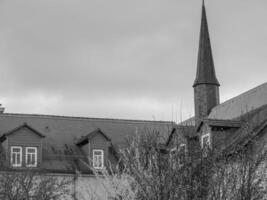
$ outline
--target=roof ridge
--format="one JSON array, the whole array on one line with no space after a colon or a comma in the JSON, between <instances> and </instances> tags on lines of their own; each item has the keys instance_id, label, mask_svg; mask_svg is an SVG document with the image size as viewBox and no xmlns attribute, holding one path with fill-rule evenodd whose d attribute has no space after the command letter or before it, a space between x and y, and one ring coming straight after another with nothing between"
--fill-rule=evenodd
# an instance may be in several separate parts
<instances>
[{"instance_id":1,"label":"roof ridge","mask_svg":"<svg viewBox=\"0 0 267 200\"><path fill-rule=\"evenodd\" d=\"M265 82L261 84L242 93L225 101L222 103L221 103L215 107L213 108L215 109L226 104L239 98L242 96L244 96L250 94L254 91L260 88L261 88L266 85L267 87L267 82Z\"/></svg>"},{"instance_id":2,"label":"roof ridge","mask_svg":"<svg viewBox=\"0 0 267 200\"><path fill-rule=\"evenodd\" d=\"M161 123L163 124L174 123L176 122L169 121L165 121L147 120L127 119L113 118L105 118L89 117L75 116L57 115L40 114L36 114L18 113L2 113L1 115L0 113L0 117L4 116L17 117L33 117L52 118L64 119L81 120L86 120L105 121L121 122L136 123Z\"/></svg>"}]
</instances>

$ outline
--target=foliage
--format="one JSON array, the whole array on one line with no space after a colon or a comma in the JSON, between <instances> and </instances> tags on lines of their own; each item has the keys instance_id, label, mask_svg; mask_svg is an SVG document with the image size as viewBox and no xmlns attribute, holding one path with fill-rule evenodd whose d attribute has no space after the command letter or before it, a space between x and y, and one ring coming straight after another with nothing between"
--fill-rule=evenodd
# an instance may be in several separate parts
<instances>
[{"instance_id":1,"label":"foliage","mask_svg":"<svg viewBox=\"0 0 267 200\"><path fill-rule=\"evenodd\" d=\"M0 175L0 193L1 199L8 200L51 200L66 199L70 197L70 193L69 188L70 180L68 179L49 175L43 172L36 172L29 169L25 170L17 171L8 169L8 171L2 171Z\"/></svg>"}]
</instances>

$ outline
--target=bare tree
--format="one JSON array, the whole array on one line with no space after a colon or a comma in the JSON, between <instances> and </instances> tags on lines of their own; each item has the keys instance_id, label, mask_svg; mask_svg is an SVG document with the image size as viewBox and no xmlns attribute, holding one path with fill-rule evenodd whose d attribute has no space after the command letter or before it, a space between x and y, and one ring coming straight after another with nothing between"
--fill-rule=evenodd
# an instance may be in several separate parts
<instances>
[{"instance_id":1,"label":"bare tree","mask_svg":"<svg viewBox=\"0 0 267 200\"><path fill-rule=\"evenodd\" d=\"M0 198L4 200L49 200L70 199L71 197L70 188L72 180L72 177L67 178L63 176L56 176L52 174L49 174L44 171L31 168L17 169L11 167L5 162L1 162L0 183Z\"/></svg>"},{"instance_id":2,"label":"bare tree","mask_svg":"<svg viewBox=\"0 0 267 200\"><path fill-rule=\"evenodd\" d=\"M220 152L219 154L211 149L207 150L200 150L198 160L193 160L184 156L184 152L178 142L175 148L169 149L164 148L160 135L157 131L152 131L137 135L128 141L127 148L120 149L120 158L124 168L113 173L104 173L103 180L109 180L109 192L116 190L115 195L114 196L124 199L141 200L170 200L174 199L185 200L251 200L266 199L266 185L267 176L266 165L267 161L266 159L267 151L263 148L257 150L257 153L253 152L248 147L236 148L235 153L230 155ZM115 179L117 180L123 176L129 178L129 184L127 184L127 190L136 194L127 199L124 194L119 192L124 190L117 190L118 186L112 178L115 174L119 174ZM251 146L256 145L256 141L251 141ZM123 188L122 184L119 188Z\"/></svg>"}]
</instances>

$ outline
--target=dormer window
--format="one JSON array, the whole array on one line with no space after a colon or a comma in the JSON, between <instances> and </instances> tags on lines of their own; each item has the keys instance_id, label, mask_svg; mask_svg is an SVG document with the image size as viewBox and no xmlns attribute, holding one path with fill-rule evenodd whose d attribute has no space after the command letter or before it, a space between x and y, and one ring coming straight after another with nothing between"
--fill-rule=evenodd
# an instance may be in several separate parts
<instances>
[{"instance_id":1,"label":"dormer window","mask_svg":"<svg viewBox=\"0 0 267 200\"><path fill-rule=\"evenodd\" d=\"M210 133L208 133L201 136L201 147L203 152L203 156L206 157L209 149L211 148L211 144Z\"/></svg>"},{"instance_id":2,"label":"dormer window","mask_svg":"<svg viewBox=\"0 0 267 200\"><path fill-rule=\"evenodd\" d=\"M91 132L85 136L83 136L77 141L76 145L80 147L88 156L88 162L91 167L98 170L103 169L108 160L109 156L109 147L111 147L111 139L99 128Z\"/></svg>"},{"instance_id":3,"label":"dormer window","mask_svg":"<svg viewBox=\"0 0 267 200\"><path fill-rule=\"evenodd\" d=\"M186 159L186 144L181 144L179 148L179 161L180 165L183 165L185 163Z\"/></svg>"},{"instance_id":4,"label":"dormer window","mask_svg":"<svg viewBox=\"0 0 267 200\"><path fill-rule=\"evenodd\" d=\"M42 159L42 142L44 137L45 139L45 136L24 122L23 124L14 129L11 130L3 134L0 139L2 144L5 149L4 150L8 152L9 162L11 167L37 167L40 162L41 165Z\"/></svg>"},{"instance_id":5,"label":"dormer window","mask_svg":"<svg viewBox=\"0 0 267 200\"><path fill-rule=\"evenodd\" d=\"M25 154L25 161L26 167L37 167L37 147L26 147Z\"/></svg>"},{"instance_id":6,"label":"dormer window","mask_svg":"<svg viewBox=\"0 0 267 200\"><path fill-rule=\"evenodd\" d=\"M12 167L21 167L22 165L22 147L20 146L11 146L11 152L10 150L11 154L10 156L11 158L11 163Z\"/></svg>"},{"instance_id":7,"label":"dormer window","mask_svg":"<svg viewBox=\"0 0 267 200\"><path fill-rule=\"evenodd\" d=\"M180 144L177 150L177 147L171 149L170 152L170 160L172 164L174 169L176 168L176 165L178 161L178 166L180 167L184 165L186 161L186 155L187 153L186 144ZM175 162L174 163L174 158L177 161Z\"/></svg>"},{"instance_id":8,"label":"dormer window","mask_svg":"<svg viewBox=\"0 0 267 200\"><path fill-rule=\"evenodd\" d=\"M210 133L208 133L206 134L201 136L201 145L202 149L209 148L211 147L210 137Z\"/></svg>"},{"instance_id":9,"label":"dormer window","mask_svg":"<svg viewBox=\"0 0 267 200\"><path fill-rule=\"evenodd\" d=\"M93 152L93 167L96 169L103 169L104 165L104 151L100 149L94 149Z\"/></svg>"}]
</instances>

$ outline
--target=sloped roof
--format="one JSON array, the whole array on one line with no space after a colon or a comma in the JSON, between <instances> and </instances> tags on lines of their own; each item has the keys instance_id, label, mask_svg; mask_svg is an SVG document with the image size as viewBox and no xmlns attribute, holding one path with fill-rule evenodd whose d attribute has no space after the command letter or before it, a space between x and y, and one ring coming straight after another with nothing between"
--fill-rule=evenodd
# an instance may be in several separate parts
<instances>
[{"instance_id":1,"label":"sloped roof","mask_svg":"<svg viewBox=\"0 0 267 200\"><path fill-rule=\"evenodd\" d=\"M236 147L247 145L249 142L254 141L254 138L259 136L259 134L264 133L266 133L266 129L265 131L263 131L267 126L267 105L264 105L259 108L252 111L243 115L241 118L242 124L240 128L233 134L229 135L227 139L228 143L223 147L222 148L229 153L233 153L236 149Z\"/></svg>"},{"instance_id":2,"label":"sloped roof","mask_svg":"<svg viewBox=\"0 0 267 200\"><path fill-rule=\"evenodd\" d=\"M77 147L76 142L83 136L85 136L94 131L100 129L105 133L107 137L111 139L112 145L119 147L124 147L126 137L133 135L144 130L157 130L161 133L162 137L167 140L168 134L171 132L173 123L169 122L159 121L126 120L118 119L87 118L83 117L52 116L48 115L21 114L2 113L4 114L0 114L0 135L2 135L17 127L21 126L22 124L26 123L35 130L45 136L43 143L43 156L44 160L43 167L47 169L56 170L70 170L69 161L73 159L73 157L80 158L84 158L83 152Z\"/></svg>"},{"instance_id":3,"label":"sloped roof","mask_svg":"<svg viewBox=\"0 0 267 200\"><path fill-rule=\"evenodd\" d=\"M99 128L90 133L85 136L82 136L78 141L76 144L79 145L83 145L85 143L89 143L87 142L95 136L95 135L99 133L100 134L103 136L104 136L105 139L109 141L111 141L111 139Z\"/></svg>"},{"instance_id":4,"label":"sloped roof","mask_svg":"<svg viewBox=\"0 0 267 200\"><path fill-rule=\"evenodd\" d=\"M262 106L267 104L267 82L263 84L248 91L228 100L221 104L220 104L212 109L208 117L208 118L213 119L234 119L239 117L244 114L249 112Z\"/></svg>"},{"instance_id":5,"label":"sloped roof","mask_svg":"<svg viewBox=\"0 0 267 200\"><path fill-rule=\"evenodd\" d=\"M252 117L254 121L253 124L254 128L258 127L260 122L264 121L267 117L267 82L258 86L224 102L220 104L212 109L209 115L204 121L204 122L209 124L213 126L233 126L237 128L241 126L237 131L228 138L229 143L230 143L234 146L239 142L246 138L246 133L243 131L241 122L247 122L251 123ZM195 121L194 117L192 117L178 124L178 126L195 126ZM257 118L257 122L255 122L255 118ZM250 119L246 116L250 116Z\"/></svg>"},{"instance_id":6,"label":"sloped roof","mask_svg":"<svg viewBox=\"0 0 267 200\"><path fill-rule=\"evenodd\" d=\"M180 126L195 126L195 117L192 117L183 121L178 124Z\"/></svg>"}]
</instances>

